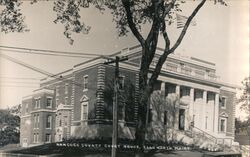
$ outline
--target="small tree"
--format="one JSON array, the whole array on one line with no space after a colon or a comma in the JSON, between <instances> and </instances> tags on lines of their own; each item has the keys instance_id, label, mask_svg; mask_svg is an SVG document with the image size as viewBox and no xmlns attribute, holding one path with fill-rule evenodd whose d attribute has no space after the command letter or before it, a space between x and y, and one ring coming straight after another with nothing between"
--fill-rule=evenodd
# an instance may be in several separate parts
<instances>
[{"instance_id":1,"label":"small tree","mask_svg":"<svg viewBox=\"0 0 250 157\"><path fill-rule=\"evenodd\" d=\"M250 114L250 77L245 78L242 82L243 88L242 90L243 92L242 94L238 100L238 104L240 105L240 109L245 111L249 116ZM250 116L247 118L250 119Z\"/></svg>"}]
</instances>

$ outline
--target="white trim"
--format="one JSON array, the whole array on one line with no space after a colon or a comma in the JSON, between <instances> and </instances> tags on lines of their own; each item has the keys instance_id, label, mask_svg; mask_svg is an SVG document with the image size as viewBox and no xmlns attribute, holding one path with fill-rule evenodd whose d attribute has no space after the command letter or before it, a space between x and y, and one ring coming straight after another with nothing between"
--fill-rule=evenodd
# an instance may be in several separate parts
<instances>
[{"instance_id":1,"label":"white trim","mask_svg":"<svg viewBox=\"0 0 250 157\"><path fill-rule=\"evenodd\" d=\"M219 89L231 92L236 93L236 88L238 87L228 87L225 85L226 84L221 82L220 84L224 85ZM232 86L233 86L233 85L232 84Z\"/></svg>"},{"instance_id":2,"label":"white trim","mask_svg":"<svg viewBox=\"0 0 250 157\"><path fill-rule=\"evenodd\" d=\"M26 100L34 98L33 97L33 93L32 95L29 95L22 97L23 102L25 100Z\"/></svg>"},{"instance_id":3,"label":"white trim","mask_svg":"<svg viewBox=\"0 0 250 157\"><path fill-rule=\"evenodd\" d=\"M20 116L20 118L27 118L31 117L31 114L27 114L29 115Z\"/></svg>"},{"instance_id":4,"label":"white trim","mask_svg":"<svg viewBox=\"0 0 250 157\"><path fill-rule=\"evenodd\" d=\"M33 91L33 94L43 93L47 93L54 94L54 91L49 89L47 89L41 88L43 89L38 89Z\"/></svg>"},{"instance_id":5,"label":"white trim","mask_svg":"<svg viewBox=\"0 0 250 157\"><path fill-rule=\"evenodd\" d=\"M86 102L90 99L85 95L83 95L80 100L81 104L82 102Z\"/></svg>"},{"instance_id":6,"label":"white trim","mask_svg":"<svg viewBox=\"0 0 250 157\"><path fill-rule=\"evenodd\" d=\"M221 114L220 112L220 117L228 118L229 116L226 112L222 112Z\"/></svg>"},{"instance_id":7,"label":"white trim","mask_svg":"<svg viewBox=\"0 0 250 157\"><path fill-rule=\"evenodd\" d=\"M49 76L42 79L40 81L42 84L47 82L50 81L55 80L61 76L63 76L63 78L67 78L70 77L71 73L72 75L73 68L69 69L63 72L56 74L51 77Z\"/></svg>"},{"instance_id":8,"label":"white trim","mask_svg":"<svg viewBox=\"0 0 250 157\"><path fill-rule=\"evenodd\" d=\"M179 79L168 77L160 75L159 74L158 80L163 81L168 83L177 84L183 86L185 86L193 88L197 88L205 91L209 91L217 93L221 92L220 91L220 89L218 88L213 87L205 85L203 85L201 84L188 81L186 81Z\"/></svg>"},{"instance_id":9,"label":"white trim","mask_svg":"<svg viewBox=\"0 0 250 157\"><path fill-rule=\"evenodd\" d=\"M44 109L40 109L38 110L32 111L31 113L44 112L51 112L52 113L57 111L55 110Z\"/></svg>"},{"instance_id":10,"label":"white trim","mask_svg":"<svg viewBox=\"0 0 250 157\"><path fill-rule=\"evenodd\" d=\"M54 85L55 84L60 84L58 83L65 82L66 78L68 81L75 78L73 77L75 76L70 76L72 77L67 78L64 77L63 79L59 80L56 78L50 78L50 80L45 80L40 84L42 88L49 88L49 87ZM56 81L54 82L49 82L51 81ZM56 85L58 86L60 85Z\"/></svg>"},{"instance_id":11,"label":"white trim","mask_svg":"<svg viewBox=\"0 0 250 157\"><path fill-rule=\"evenodd\" d=\"M75 72L79 70L83 70L85 68L98 64L102 64L107 60L103 58L101 58L94 60L90 61L86 61L86 62L78 66L75 65L73 69L73 72Z\"/></svg>"}]
</instances>

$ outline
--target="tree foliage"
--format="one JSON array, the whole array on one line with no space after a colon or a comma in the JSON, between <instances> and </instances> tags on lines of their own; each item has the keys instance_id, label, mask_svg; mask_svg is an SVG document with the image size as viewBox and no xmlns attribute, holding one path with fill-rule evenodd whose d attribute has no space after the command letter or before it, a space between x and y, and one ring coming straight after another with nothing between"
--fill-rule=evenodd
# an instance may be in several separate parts
<instances>
[{"instance_id":1,"label":"tree foliage","mask_svg":"<svg viewBox=\"0 0 250 157\"><path fill-rule=\"evenodd\" d=\"M21 11L20 6L22 3L21 1L17 0L0 0L0 26L1 32L9 33L12 32L23 32L28 31L27 27L25 24L24 20L25 18Z\"/></svg>"},{"instance_id":2,"label":"tree foliage","mask_svg":"<svg viewBox=\"0 0 250 157\"><path fill-rule=\"evenodd\" d=\"M135 96L135 87L133 83L129 80L126 80L126 84L124 86L122 90L120 90L118 96L119 94L118 102L119 102L118 106L119 110L118 113L118 117L120 118L125 114L124 120L127 122L134 122L134 114ZM105 102L104 112L105 118L108 119L112 120L113 113L113 109L114 87L113 79L109 80L108 80L104 90L104 104Z\"/></svg>"},{"instance_id":3,"label":"tree foliage","mask_svg":"<svg viewBox=\"0 0 250 157\"><path fill-rule=\"evenodd\" d=\"M19 137L20 117L10 114L11 113L7 110L0 110L0 147L8 144L15 143L19 143Z\"/></svg>"},{"instance_id":4,"label":"tree foliage","mask_svg":"<svg viewBox=\"0 0 250 157\"><path fill-rule=\"evenodd\" d=\"M181 12L180 5L188 0L55 0L53 9L56 13L57 17L54 22L63 24L65 29L64 34L70 41L71 45L73 42L72 33L82 33L87 34L90 30L90 26L84 23L85 21L82 19L80 11L86 8L94 7L105 14L105 10L110 10L113 17L113 22L115 23L119 36L124 36L130 31L138 41L140 44L142 49L142 53L139 77L139 105L137 130L135 135L139 145L143 145L144 143L146 128L146 114L148 110L147 106L148 100L153 91L153 86L159 76L161 69L169 54L173 53L181 43L192 20L203 6L207 0L195 0L199 3L188 17L176 41L172 41L169 37L167 30L168 25L172 23L176 12ZM1 19L6 22L1 22L1 29L3 26L7 29L2 29L2 31L6 30L21 31L23 27L23 16L18 15L16 20L9 18L6 12L2 12ZM159 37L166 43L162 54L158 59L156 66L153 70L149 69L155 55ZM18 5L12 5L14 4L18 4L16 0L12 4L11 0L1 0L0 4L7 7L11 4L10 10L17 10ZM150 26L149 30L145 38L142 34L141 30L144 25ZM210 0L223 5L227 5L223 0ZM153 74L149 77L149 73ZM39 0L34 0L35 2Z\"/></svg>"},{"instance_id":5,"label":"tree foliage","mask_svg":"<svg viewBox=\"0 0 250 157\"><path fill-rule=\"evenodd\" d=\"M245 78L242 82L243 87L242 92L242 94L238 100L238 104L239 104L241 109L245 111L246 111L246 113L250 114L250 77Z\"/></svg>"}]
</instances>

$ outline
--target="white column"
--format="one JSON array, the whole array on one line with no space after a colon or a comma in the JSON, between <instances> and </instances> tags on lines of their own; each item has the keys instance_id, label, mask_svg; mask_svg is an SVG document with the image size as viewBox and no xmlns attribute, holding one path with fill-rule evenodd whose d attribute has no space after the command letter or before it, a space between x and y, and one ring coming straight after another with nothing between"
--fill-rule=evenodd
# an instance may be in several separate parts
<instances>
[{"instance_id":1,"label":"white column","mask_svg":"<svg viewBox=\"0 0 250 157\"><path fill-rule=\"evenodd\" d=\"M214 128L213 132L218 133L218 129L219 125L218 126L219 118L219 93L216 93L215 97L215 101L214 106L215 107L214 110Z\"/></svg>"},{"instance_id":2,"label":"white column","mask_svg":"<svg viewBox=\"0 0 250 157\"><path fill-rule=\"evenodd\" d=\"M180 96L180 85L176 85L176 94L179 99Z\"/></svg>"},{"instance_id":3,"label":"white column","mask_svg":"<svg viewBox=\"0 0 250 157\"><path fill-rule=\"evenodd\" d=\"M179 99L177 100L178 104L177 102L175 117L176 115L175 119L176 117L175 127L174 125L175 129L179 130L177 129L179 129L179 124L178 126L179 122L179 110L180 98L179 100L180 97L180 85L176 85L176 95L177 97L175 98Z\"/></svg>"},{"instance_id":4,"label":"white column","mask_svg":"<svg viewBox=\"0 0 250 157\"><path fill-rule=\"evenodd\" d=\"M201 129L204 130L205 130L205 123L206 113L207 99L207 93L208 95L207 91L204 90L203 93L203 99L202 110L202 114L200 115L201 117L200 116L201 120L200 123L201 121Z\"/></svg>"},{"instance_id":5,"label":"white column","mask_svg":"<svg viewBox=\"0 0 250 157\"><path fill-rule=\"evenodd\" d=\"M188 117L189 120L189 126L193 120L194 108L194 88L191 88L190 91L190 97L189 112L189 116L188 114L189 118Z\"/></svg>"},{"instance_id":6,"label":"white column","mask_svg":"<svg viewBox=\"0 0 250 157\"><path fill-rule=\"evenodd\" d=\"M161 93L164 94L165 97L165 82L162 81L161 84Z\"/></svg>"}]
</instances>

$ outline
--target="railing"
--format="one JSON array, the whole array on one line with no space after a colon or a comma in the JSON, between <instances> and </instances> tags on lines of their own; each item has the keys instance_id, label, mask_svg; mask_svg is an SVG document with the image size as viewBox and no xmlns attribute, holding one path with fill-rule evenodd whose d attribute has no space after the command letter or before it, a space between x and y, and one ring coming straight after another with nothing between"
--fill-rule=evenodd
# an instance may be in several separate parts
<instances>
[{"instance_id":1,"label":"railing","mask_svg":"<svg viewBox=\"0 0 250 157\"><path fill-rule=\"evenodd\" d=\"M204 136L202 137L206 137L212 141L216 143L217 143L217 138L214 136L204 131L197 127L193 126L193 128L194 128L200 132L202 132L200 133Z\"/></svg>"},{"instance_id":2,"label":"railing","mask_svg":"<svg viewBox=\"0 0 250 157\"><path fill-rule=\"evenodd\" d=\"M199 69L197 69L189 67L182 67L179 65L170 63L166 63L163 65L163 69L177 73L181 73L182 74L191 76L203 79L210 80L215 80L219 77L214 74L216 73L208 73ZM156 61L153 61L152 64L152 66L155 66L156 65Z\"/></svg>"},{"instance_id":3,"label":"railing","mask_svg":"<svg viewBox=\"0 0 250 157\"><path fill-rule=\"evenodd\" d=\"M200 132L201 132L202 136L207 138L217 144L224 144L222 145L228 144L230 147L232 145L233 139L229 138L224 138L216 137L202 130L197 127L193 126L193 128L194 128ZM228 143L225 142L228 141Z\"/></svg>"}]
</instances>

